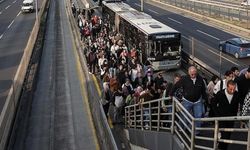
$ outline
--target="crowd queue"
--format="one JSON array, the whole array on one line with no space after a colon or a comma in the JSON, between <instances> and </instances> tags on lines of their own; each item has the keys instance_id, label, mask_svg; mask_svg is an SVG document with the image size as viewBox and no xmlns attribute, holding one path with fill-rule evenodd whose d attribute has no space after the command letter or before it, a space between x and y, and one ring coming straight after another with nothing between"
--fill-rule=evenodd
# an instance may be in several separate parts
<instances>
[{"instance_id":1,"label":"crowd queue","mask_svg":"<svg viewBox=\"0 0 250 150\"><path fill-rule=\"evenodd\" d=\"M92 15L88 21L82 13L75 11L75 14L81 35L81 39L85 44L84 52L88 65L89 73L99 76L103 86L103 97L102 102L104 110L107 115L113 116L113 122L122 124L123 120L124 106L129 105L136 104L161 98L174 96L181 101L182 104L195 118L210 117L235 116L240 114L243 115L248 115L250 106L250 67L240 71L237 67L233 67L226 71L222 79L214 75L208 83L198 74L195 66L190 66L188 70L188 74L182 76L177 73L174 76L172 82L166 81L161 72L155 73L150 65L151 64L146 65L141 63L139 58L140 52L136 46L130 49L125 44L123 35L115 32L117 31L110 30L110 26L109 22L96 15ZM233 127L234 123L232 122L221 122L219 127ZM169 111L166 106L169 103L163 101L161 104L162 111ZM230 137L230 132L221 132L221 136L226 139ZM219 149L227 149L227 144L219 143ZM111 105L115 107L111 115L109 109ZM201 123L195 123L196 127L201 126Z\"/></svg>"}]
</instances>

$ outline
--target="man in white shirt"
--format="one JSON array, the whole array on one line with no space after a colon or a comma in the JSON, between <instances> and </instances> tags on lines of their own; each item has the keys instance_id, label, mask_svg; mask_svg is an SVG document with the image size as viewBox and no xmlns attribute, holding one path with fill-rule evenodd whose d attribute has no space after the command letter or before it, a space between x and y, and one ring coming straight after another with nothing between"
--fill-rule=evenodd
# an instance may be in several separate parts
<instances>
[{"instance_id":1,"label":"man in white shirt","mask_svg":"<svg viewBox=\"0 0 250 150\"><path fill-rule=\"evenodd\" d=\"M229 80L227 83L226 89L220 91L215 95L214 100L213 106L215 111L215 116L218 117L237 116L238 109L240 102L239 95L237 91L236 90L236 84L233 80ZM234 121L220 121L219 123L219 127L222 128L233 128L234 126ZM221 138L229 140L230 138L231 132L227 132L221 131ZM226 150L228 145L227 143L220 142L218 148L222 150Z\"/></svg>"},{"instance_id":2,"label":"man in white shirt","mask_svg":"<svg viewBox=\"0 0 250 150\"><path fill-rule=\"evenodd\" d=\"M223 80L219 80L214 87L213 91L215 95L216 94L220 91L227 88L227 83L229 80L233 80L233 76L234 78L233 73L232 71L226 71L224 75L224 79ZM236 91L238 91L237 84L236 86ZM223 81L223 83L221 86L221 81Z\"/></svg>"}]
</instances>

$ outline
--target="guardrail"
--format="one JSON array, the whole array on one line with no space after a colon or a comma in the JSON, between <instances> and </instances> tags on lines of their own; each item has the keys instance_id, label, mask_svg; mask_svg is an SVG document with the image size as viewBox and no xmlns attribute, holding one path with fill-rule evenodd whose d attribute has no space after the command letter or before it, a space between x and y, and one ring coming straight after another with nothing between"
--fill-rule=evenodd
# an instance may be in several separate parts
<instances>
[{"instance_id":1,"label":"guardrail","mask_svg":"<svg viewBox=\"0 0 250 150\"><path fill-rule=\"evenodd\" d=\"M175 3L175 1L180 3L180 1L182 5L183 1L188 1L186 0L144 0L145 2L156 5L158 7L163 8L161 9L166 9L166 8L171 11L175 11L180 14L189 17L193 18L194 20L198 20L204 23L209 24L212 26L215 26L219 28L223 28L223 30L225 30L229 32L244 38L249 39L250 35L250 29L249 31L250 25L250 19L249 14L250 16L249 10L250 8L246 9L245 17L243 17L247 19L244 22L240 21L238 21L237 17L241 16L242 14L240 11L238 15L236 15L231 20L230 17L225 17L225 15L220 13L223 9L219 9L221 8L217 6L215 10L212 3L210 7L214 9L210 11L214 11L214 12L210 14L215 14L215 15L211 15L206 13L201 13L204 8L194 9L194 5L196 8L196 3L200 3L198 2L200 1L190 2L189 6L180 6ZM200 12L199 12L195 10L200 10ZM225 13L228 15L227 11ZM217 14L221 14L220 15L216 15ZM189 3L184 3L187 4ZM223 5L222 8L224 7Z\"/></svg>"},{"instance_id":2,"label":"guardrail","mask_svg":"<svg viewBox=\"0 0 250 150\"><path fill-rule=\"evenodd\" d=\"M100 101L100 96L96 95L95 97L91 97L91 101L88 101L92 116L98 138L98 141L101 147L101 149L108 150L118 150L116 143L113 136L104 112L102 105ZM88 72L85 58L82 50L84 46L80 41L80 33L78 27L76 23L76 20L73 15L71 9L69 1L67 1L67 12L69 16L70 23L75 40L74 40L76 45L78 49L77 51L80 58L81 66L83 71L86 78L86 80L91 80ZM88 91L93 91L90 86L86 85L88 89Z\"/></svg>"},{"instance_id":3,"label":"guardrail","mask_svg":"<svg viewBox=\"0 0 250 150\"><path fill-rule=\"evenodd\" d=\"M214 3L212 2L193 0L153 0L151 1L156 1L168 4L197 13L206 16L231 23L244 28L249 29L250 29L250 7L248 6L242 6L238 5L238 7L232 6L228 6L224 4L226 3L218 2Z\"/></svg>"},{"instance_id":4,"label":"guardrail","mask_svg":"<svg viewBox=\"0 0 250 150\"><path fill-rule=\"evenodd\" d=\"M14 78L4 105L2 111L0 115L0 149L4 149L6 147L7 141L12 124L15 114L17 106L19 102L19 98L22 91L23 84L25 79L25 77L29 63L38 34L40 26L40 21L44 12L44 11L48 4L48 0L44 0L38 15L38 19L36 20L24 51L23 55Z\"/></svg>"},{"instance_id":5,"label":"guardrail","mask_svg":"<svg viewBox=\"0 0 250 150\"><path fill-rule=\"evenodd\" d=\"M218 142L225 143L229 143L237 145L242 149L250 150L250 130L249 126L250 120L250 116L225 117L207 118L194 118L182 105L175 97L172 101L169 97L167 98L154 100L138 104L127 106L125 109L125 124L127 128L131 128L145 130L149 130L167 132L171 132L172 134L176 134L186 149L193 150L196 148L201 149L208 150L212 150L217 149ZM218 134L222 131L230 132L233 134L237 134L244 135L239 139L220 139ZM234 128L220 128L218 124L222 121L234 121L236 125ZM242 121L243 121L249 124L246 128L241 128L237 125ZM195 129L195 124L199 122L203 124L209 124ZM161 102L166 102L169 104L163 107L162 108ZM200 132L199 136L194 134Z\"/></svg>"}]
</instances>

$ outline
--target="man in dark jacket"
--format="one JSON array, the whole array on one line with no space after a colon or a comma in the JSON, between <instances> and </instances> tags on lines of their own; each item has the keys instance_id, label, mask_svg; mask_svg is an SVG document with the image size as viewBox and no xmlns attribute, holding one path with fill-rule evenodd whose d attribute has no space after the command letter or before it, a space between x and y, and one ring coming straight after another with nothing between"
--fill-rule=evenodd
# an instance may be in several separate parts
<instances>
[{"instance_id":1,"label":"man in dark jacket","mask_svg":"<svg viewBox=\"0 0 250 150\"><path fill-rule=\"evenodd\" d=\"M173 95L177 89L181 88L183 89L183 93L182 104L187 111L194 114L192 115L196 118L201 118L204 110L203 101L202 99L207 100L206 89L205 83L202 77L197 74L197 70L194 66L190 66L188 70L188 75L182 77L181 80L176 83L173 88L171 92L170 91L170 96L174 96ZM199 122L195 122L195 126L198 127L202 126L201 125L201 123ZM199 134L198 130L197 132L196 130L196 134Z\"/></svg>"},{"instance_id":2,"label":"man in dark jacket","mask_svg":"<svg viewBox=\"0 0 250 150\"><path fill-rule=\"evenodd\" d=\"M250 67L249 67L246 72L245 74L241 74L240 76L236 77L234 81L236 82L238 87L239 99L241 103L242 106L244 101L244 100L247 94L250 89Z\"/></svg>"},{"instance_id":3,"label":"man in dark jacket","mask_svg":"<svg viewBox=\"0 0 250 150\"><path fill-rule=\"evenodd\" d=\"M240 102L239 96L237 91L236 90L236 84L233 80L229 80L227 83L227 88L218 92L215 96L214 98L214 102L213 106L215 111L215 116L220 117L233 116L237 116L238 107ZM233 128L234 126L234 122L232 121L221 121L223 122L219 122L219 127L222 128ZM227 132L221 131L221 138L224 139L230 139L231 132ZM225 143L220 142L218 148L224 150L226 150L228 145L229 144Z\"/></svg>"}]
</instances>

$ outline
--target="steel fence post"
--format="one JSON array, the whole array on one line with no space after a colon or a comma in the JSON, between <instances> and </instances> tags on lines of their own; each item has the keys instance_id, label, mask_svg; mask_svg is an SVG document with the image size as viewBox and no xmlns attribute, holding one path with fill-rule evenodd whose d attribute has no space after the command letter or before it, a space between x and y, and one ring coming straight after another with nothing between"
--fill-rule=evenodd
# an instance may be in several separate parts
<instances>
[{"instance_id":1,"label":"steel fence post","mask_svg":"<svg viewBox=\"0 0 250 150\"><path fill-rule=\"evenodd\" d=\"M136 105L134 105L134 128L136 128Z\"/></svg>"},{"instance_id":2,"label":"steel fence post","mask_svg":"<svg viewBox=\"0 0 250 150\"><path fill-rule=\"evenodd\" d=\"M193 150L194 150L194 145L195 141L194 143L195 139L195 121L196 120L192 119L192 128L191 132L192 130L191 135L191 144L190 149Z\"/></svg>"},{"instance_id":3,"label":"steel fence post","mask_svg":"<svg viewBox=\"0 0 250 150\"><path fill-rule=\"evenodd\" d=\"M218 120L215 120L215 124L214 137L213 149L217 149L218 138L219 126Z\"/></svg>"},{"instance_id":4,"label":"steel fence post","mask_svg":"<svg viewBox=\"0 0 250 150\"><path fill-rule=\"evenodd\" d=\"M149 118L150 130L152 130L152 116L151 107L151 103L149 103Z\"/></svg>"},{"instance_id":5,"label":"steel fence post","mask_svg":"<svg viewBox=\"0 0 250 150\"><path fill-rule=\"evenodd\" d=\"M157 131L159 131L160 127L160 119L161 121L160 117L160 113L161 103L162 99L158 101L158 109L157 122Z\"/></svg>"},{"instance_id":6,"label":"steel fence post","mask_svg":"<svg viewBox=\"0 0 250 150\"><path fill-rule=\"evenodd\" d=\"M171 133L174 134L174 130L175 118L175 112L176 110L175 101L176 100L172 99L172 118L171 129Z\"/></svg>"},{"instance_id":7,"label":"steel fence post","mask_svg":"<svg viewBox=\"0 0 250 150\"><path fill-rule=\"evenodd\" d=\"M250 129L249 124L250 126L250 119L248 122L248 137L247 142L248 140L247 145L247 150L250 150Z\"/></svg>"},{"instance_id":8,"label":"steel fence post","mask_svg":"<svg viewBox=\"0 0 250 150\"><path fill-rule=\"evenodd\" d=\"M143 129L143 107L141 107L141 129Z\"/></svg>"}]
</instances>

